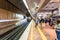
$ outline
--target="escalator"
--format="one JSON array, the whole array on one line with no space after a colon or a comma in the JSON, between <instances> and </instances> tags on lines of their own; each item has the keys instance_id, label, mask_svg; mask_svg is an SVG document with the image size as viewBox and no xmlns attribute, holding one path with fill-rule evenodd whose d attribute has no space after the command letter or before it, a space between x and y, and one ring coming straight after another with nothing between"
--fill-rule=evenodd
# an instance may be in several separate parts
<instances>
[{"instance_id":1,"label":"escalator","mask_svg":"<svg viewBox=\"0 0 60 40\"><path fill-rule=\"evenodd\" d=\"M0 35L0 40L19 40L19 39L23 33L24 31L27 27L29 23L30 22L26 22L22 24L17 26L17 27L9 31L4 34Z\"/></svg>"}]
</instances>

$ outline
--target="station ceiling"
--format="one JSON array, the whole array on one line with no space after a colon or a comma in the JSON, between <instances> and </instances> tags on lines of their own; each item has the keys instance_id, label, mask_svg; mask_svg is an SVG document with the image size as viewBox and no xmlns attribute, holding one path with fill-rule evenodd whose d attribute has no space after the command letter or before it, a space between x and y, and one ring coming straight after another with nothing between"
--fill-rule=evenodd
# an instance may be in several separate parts
<instances>
[{"instance_id":1,"label":"station ceiling","mask_svg":"<svg viewBox=\"0 0 60 40\"><path fill-rule=\"evenodd\" d=\"M23 0L6 0L9 2L13 5L20 9L20 10L28 16L30 15L24 3L23 4Z\"/></svg>"},{"instance_id":2,"label":"station ceiling","mask_svg":"<svg viewBox=\"0 0 60 40\"><path fill-rule=\"evenodd\" d=\"M46 6L45 6L40 10L53 10L57 8L59 8L59 6L60 0L49 0L51 1L47 3Z\"/></svg>"},{"instance_id":3,"label":"station ceiling","mask_svg":"<svg viewBox=\"0 0 60 40\"><path fill-rule=\"evenodd\" d=\"M22 0L0 0L0 9L5 9L3 10L9 11L13 13L18 13L23 14L29 16L30 14L29 13Z\"/></svg>"},{"instance_id":4,"label":"station ceiling","mask_svg":"<svg viewBox=\"0 0 60 40\"><path fill-rule=\"evenodd\" d=\"M30 10L30 11L34 12L32 11L36 11L47 10L53 10L57 8L58 8L60 1L60 0L26 0L27 3ZM3 8L8 9L15 12L17 11L21 11L27 15L29 16L30 15L29 12L24 3L23 0L0 0L3 2L1 2L0 3L2 6L0 6L0 8ZM2 1L6 1L4 2ZM5 7L5 5L6 5L6 6ZM13 6L14 6L14 7L13 8ZM37 9L38 10L36 10L36 9Z\"/></svg>"}]
</instances>

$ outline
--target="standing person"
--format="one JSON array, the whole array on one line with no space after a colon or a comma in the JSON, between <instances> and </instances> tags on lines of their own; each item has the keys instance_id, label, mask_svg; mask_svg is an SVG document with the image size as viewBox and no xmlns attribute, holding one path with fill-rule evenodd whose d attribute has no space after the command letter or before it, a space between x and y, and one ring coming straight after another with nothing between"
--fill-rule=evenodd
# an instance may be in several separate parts
<instances>
[{"instance_id":1,"label":"standing person","mask_svg":"<svg viewBox=\"0 0 60 40\"><path fill-rule=\"evenodd\" d=\"M36 26L35 27L37 26L39 21L37 17L35 21L36 22Z\"/></svg>"},{"instance_id":2,"label":"standing person","mask_svg":"<svg viewBox=\"0 0 60 40\"><path fill-rule=\"evenodd\" d=\"M43 28L43 26L44 20L42 15L40 18L40 21L39 21L41 29Z\"/></svg>"},{"instance_id":3,"label":"standing person","mask_svg":"<svg viewBox=\"0 0 60 40\"><path fill-rule=\"evenodd\" d=\"M55 26L56 30L56 32L58 40L60 40L60 19L59 21L60 18L57 18L57 25Z\"/></svg>"}]
</instances>

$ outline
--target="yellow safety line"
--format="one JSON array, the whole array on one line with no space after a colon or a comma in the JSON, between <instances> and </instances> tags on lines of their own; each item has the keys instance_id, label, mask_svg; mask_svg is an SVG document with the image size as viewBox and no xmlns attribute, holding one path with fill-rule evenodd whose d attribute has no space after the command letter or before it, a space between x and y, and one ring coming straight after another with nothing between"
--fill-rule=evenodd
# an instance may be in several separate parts
<instances>
[{"instance_id":1,"label":"yellow safety line","mask_svg":"<svg viewBox=\"0 0 60 40\"><path fill-rule=\"evenodd\" d=\"M30 36L31 40L33 40L33 27L31 25L31 38Z\"/></svg>"},{"instance_id":2,"label":"yellow safety line","mask_svg":"<svg viewBox=\"0 0 60 40\"><path fill-rule=\"evenodd\" d=\"M47 39L40 28L37 26L37 29L42 39L43 40L47 40Z\"/></svg>"}]
</instances>

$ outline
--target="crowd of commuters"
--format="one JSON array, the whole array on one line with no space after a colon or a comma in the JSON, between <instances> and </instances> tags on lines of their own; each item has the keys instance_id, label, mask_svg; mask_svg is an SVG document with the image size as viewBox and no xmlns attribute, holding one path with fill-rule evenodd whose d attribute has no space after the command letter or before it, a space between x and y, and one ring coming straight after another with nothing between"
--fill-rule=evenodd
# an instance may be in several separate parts
<instances>
[{"instance_id":1,"label":"crowd of commuters","mask_svg":"<svg viewBox=\"0 0 60 40\"><path fill-rule=\"evenodd\" d=\"M56 30L57 38L60 39L60 15L59 17L57 16L51 16L43 18L43 16L41 16L39 20L39 18L36 18L36 24L37 26L39 22L41 26L42 29L43 27L43 23L47 24L48 23L50 27Z\"/></svg>"},{"instance_id":2,"label":"crowd of commuters","mask_svg":"<svg viewBox=\"0 0 60 40\"><path fill-rule=\"evenodd\" d=\"M37 22L41 23L42 26L42 23L47 23L51 26L56 25L52 22L54 21L52 17L45 17L44 19L42 15L39 20L39 18L36 18L36 25L39 23Z\"/></svg>"}]
</instances>

